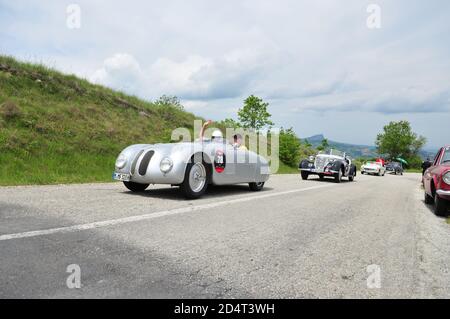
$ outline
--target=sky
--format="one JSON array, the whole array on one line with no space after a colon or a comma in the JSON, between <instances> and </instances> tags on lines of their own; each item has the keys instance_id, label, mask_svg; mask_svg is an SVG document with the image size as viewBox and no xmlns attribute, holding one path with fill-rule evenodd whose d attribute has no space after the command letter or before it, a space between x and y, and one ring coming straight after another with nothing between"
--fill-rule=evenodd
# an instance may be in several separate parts
<instances>
[{"instance_id":1,"label":"sky","mask_svg":"<svg viewBox=\"0 0 450 319\"><path fill-rule=\"evenodd\" d=\"M203 117L218 120L237 117L237 112L246 97L254 93L269 103L269 110L277 126L292 127L301 138L321 133L335 141L373 145L376 136L389 121L410 120L414 131L428 138L427 147L432 149L450 143L448 131L450 118L450 0L385 0L320 0L316 1L296 0L266 1L262 0L220 1L193 0L187 1L105 1L0 0L0 54L11 55L22 60L42 63L60 70L152 101L164 94L178 96L187 110Z\"/></svg>"}]
</instances>

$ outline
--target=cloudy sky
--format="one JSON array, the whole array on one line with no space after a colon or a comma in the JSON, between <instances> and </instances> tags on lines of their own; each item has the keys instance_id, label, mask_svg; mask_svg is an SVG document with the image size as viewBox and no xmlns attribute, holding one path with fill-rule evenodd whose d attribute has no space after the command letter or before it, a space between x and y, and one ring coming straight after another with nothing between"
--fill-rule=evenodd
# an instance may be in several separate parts
<instances>
[{"instance_id":1,"label":"cloudy sky","mask_svg":"<svg viewBox=\"0 0 450 319\"><path fill-rule=\"evenodd\" d=\"M273 119L278 126L291 127L302 137L320 133L333 140L372 145L376 135L388 121L404 119L411 121L414 130L428 138L428 147L432 148L450 142L448 130L450 122L450 0L411 1L395 0L384 1L376 0L265 1L261 0L221 1L201 0L179 1L91 1L8 1L0 0L0 53L14 56L24 60L38 61L66 72L74 73L95 82L107 85L147 99L154 99L163 94L178 95L188 110L207 118L218 119L234 117L244 98L253 93L269 102ZM371 4L376 4L380 10L380 20L373 20L377 12L372 10ZM76 18L77 8L81 9L79 26Z\"/></svg>"}]
</instances>

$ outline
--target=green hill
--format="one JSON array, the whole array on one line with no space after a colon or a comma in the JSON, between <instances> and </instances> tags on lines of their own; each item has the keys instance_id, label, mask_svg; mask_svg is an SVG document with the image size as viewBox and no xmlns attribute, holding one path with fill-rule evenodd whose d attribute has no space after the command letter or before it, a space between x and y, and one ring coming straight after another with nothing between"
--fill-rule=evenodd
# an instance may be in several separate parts
<instances>
[{"instance_id":1,"label":"green hill","mask_svg":"<svg viewBox=\"0 0 450 319\"><path fill-rule=\"evenodd\" d=\"M71 75L66 75L43 66L19 62L10 57L0 56L0 185L37 184L106 181L110 181L115 159L119 152L127 145L137 143L149 143L169 141L172 130L178 127L186 127L192 129L195 116L175 106L154 104L89 82Z\"/></svg>"},{"instance_id":2,"label":"green hill","mask_svg":"<svg viewBox=\"0 0 450 319\"><path fill-rule=\"evenodd\" d=\"M329 147L345 152L354 158L374 158L379 156L376 146L365 145L361 145L346 143L339 142L328 140ZM321 144L322 140L325 139L324 134L319 134L300 140L304 141L307 140L315 148ZM429 158L433 158L437 150L431 149L423 149L419 151L419 156L423 159Z\"/></svg>"},{"instance_id":3,"label":"green hill","mask_svg":"<svg viewBox=\"0 0 450 319\"><path fill-rule=\"evenodd\" d=\"M378 155L377 151L375 146L361 145L352 144L348 143L344 143L328 140L328 142L331 148L337 149L341 151L346 153L355 158L370 158L377 157ZM318 134L301 140L306 140L314 147L321 145L322 140L326 138L322 134Z\"/></svg>"}]
</instances>

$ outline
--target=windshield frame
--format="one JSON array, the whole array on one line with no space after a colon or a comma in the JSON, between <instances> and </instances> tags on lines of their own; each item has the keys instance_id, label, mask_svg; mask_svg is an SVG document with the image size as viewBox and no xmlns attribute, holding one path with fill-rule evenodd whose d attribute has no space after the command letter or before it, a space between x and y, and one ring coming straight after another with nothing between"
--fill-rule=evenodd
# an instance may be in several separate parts
<instances>
[{"instance_id":1,"label":"windshield frame","mask_svg":"<svg viewBox=\"0 0 450 319\"><path fill-rule=\"evenodd\" d=\"M442 153L441 159L440 160L440 164L449 163L450 161L450 147L445 147L447 148L443 148Z\"/></svg>"}]
</instances>

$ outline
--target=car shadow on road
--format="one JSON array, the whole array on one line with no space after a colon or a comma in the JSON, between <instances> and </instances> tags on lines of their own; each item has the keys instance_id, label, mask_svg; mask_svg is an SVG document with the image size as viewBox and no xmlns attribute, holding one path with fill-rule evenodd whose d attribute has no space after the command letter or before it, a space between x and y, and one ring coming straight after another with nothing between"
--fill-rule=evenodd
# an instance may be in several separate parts
<instances>
[{"instance_id":1,"label":"car shadow on road","mask_svg":"<svg viewBox=\"0 0 450 319\"><path fill-rule=\"evenodd\" d=\"M450 218L450 205L448 205L447 210L447 215L445 216L439 216L435 214L433 205L431 204L426 204L424 200L420 200L430 213L431 214L435 217L439 219L441 219L445 221L449 216Z\"/></svg>"},{"instance_id":2,"label":"car shadow on road","mask_svg":"<svg viewBox=\"0 0 450 319\"><path fill-rule=\"evenodd\" d=\"M318 182L331 183L335 183L334 178L330 177L326 177L322 179L321 179L317 176L318 177L313 177L309 176L307 181L309 180ZM350 182L347 178L343 178L341 181L341 183L350 183ZM356 179L352 182L352 183L356 182Z\"/></svg>"},{"instance_id":3,"label":"car shadow on road","mask_svg":"<svg viewBox=\"0 0 450 319\"><path fill-rule=\"evenodd\" d=\"M244 194L253 195L251 194L267 192L274 189L269 187L264 187L261 191L257 192L253 192L250 190L248 185L224 185L226 186L209 185L205 193L201 198L207 199L208 198L223 198L224 196L228 196ZM124 193L128 195L164 199L171 200L184 201L188 200L184 196L182 192L179 187L175 186L170 188L156 188L148 189L143 192L137 192L125 191Z\"/></svg>"}]
</instances>

